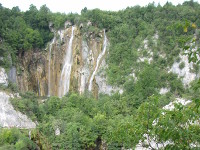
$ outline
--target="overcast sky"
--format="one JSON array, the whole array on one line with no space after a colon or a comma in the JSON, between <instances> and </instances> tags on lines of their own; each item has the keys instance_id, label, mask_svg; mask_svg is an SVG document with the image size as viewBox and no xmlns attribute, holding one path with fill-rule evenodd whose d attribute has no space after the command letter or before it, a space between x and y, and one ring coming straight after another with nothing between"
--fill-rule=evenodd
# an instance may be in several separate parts
<instances>
[{"instance_id":1,"label":"overcast sky","mask_svg":"<svg viewBox=\"0 0 200 150\"><path fill-rule=\"evenodd\" d=\"M85 7L86 7L89 9L100 8L98 9L105 10L110 10L114 11L124 9L129 6L134 6L136 5L145 6L152 2L154 2L150 0L0 0L0 2L4 7L11 8L15 6L19 6L20 10L25 11L29 9L30 4L36 5L35 6L39 9L42 5L46 4L49 9L53 12L59 12L63 13L63 12L67 13L71 12L76 13L74 12L80 13L81 10ZM181 4L186 0L168 0L169 1L167 2L172 2L174 5ZM164 5L167 1L167 0L154 0L155 4L161 3L159 4ZM193 0L196 1L200 2L200 0Z\"/></svg>"}]
</instances>

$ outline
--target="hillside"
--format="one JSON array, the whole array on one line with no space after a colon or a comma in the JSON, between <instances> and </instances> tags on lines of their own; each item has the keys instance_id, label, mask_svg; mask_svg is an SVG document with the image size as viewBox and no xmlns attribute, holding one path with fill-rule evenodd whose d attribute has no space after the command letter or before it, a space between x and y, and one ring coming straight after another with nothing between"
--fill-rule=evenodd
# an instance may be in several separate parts
<instances>
[{"instance_id":1,"label":"hillside","mask_svg":"<svg viewBox=\"0 0 200 150\"><path fill-rule=\"evenodd\" d=\"M0 79L1 107L0 112L1 116L0 123L0 149L75 149L152 149L199 149L200 140L199 115L200 104L199 95L200 84L199 79L199 49L200 4L191 0L175 6L168 2L163 6L156 6L152 3L145 7L135 6L117 12L103 11L98 9L90 10L84 8L80 14L71 14L52 13L44 4L39 10L32 4L27 12L22 12L17 6L10 9L3 7L0 3ZM9 121L12 115L15 121ZM16 129L11 127L22 128Z\"/></svg>"}]
</instances>

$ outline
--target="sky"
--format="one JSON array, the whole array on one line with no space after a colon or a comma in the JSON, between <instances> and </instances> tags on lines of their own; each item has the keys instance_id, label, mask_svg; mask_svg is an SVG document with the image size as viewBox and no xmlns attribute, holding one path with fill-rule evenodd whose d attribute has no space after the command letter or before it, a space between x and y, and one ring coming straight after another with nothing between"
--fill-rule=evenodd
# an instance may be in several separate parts
<instances>
[{"instance_id":1,"label":"sky","mask_svg":"<svg viewBox=\"0 0 200 150\"><path fill-rule=\"evenodd\" d=\"M25 11L29 9L30 4L36 5L35 6L39 9L42 5L46 4L49 9L53 12L69 13L71 12L76 13L74 12L80 13L83 8L86 7L88 8L86 9L93 9L98 8L102 10L108 10L115 11L124 9L129 6L129 7L137 5L144 6L148 5L148 4L154 2L150 0L0 0L0 3L5 7L10 9L15 6L19 6L20 10ZM172 2L174 5L181 4L186 0L168 0L169 1L167 2ZM162 6L168 1L166 0L154 0L155 4L158 4L159 2ZM195 0L193 1L198 1L200 4L200 0Z\"/></svg>"}]
</instances>

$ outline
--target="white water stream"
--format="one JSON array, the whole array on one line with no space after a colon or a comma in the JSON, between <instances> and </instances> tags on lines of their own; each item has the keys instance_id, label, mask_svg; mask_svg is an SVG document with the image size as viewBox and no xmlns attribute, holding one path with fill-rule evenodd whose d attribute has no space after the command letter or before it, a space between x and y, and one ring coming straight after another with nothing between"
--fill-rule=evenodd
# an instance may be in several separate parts
<instances>
[{"instance_id":1,"label":"white water stream","mask_svg":"<svg viewBox=\"0 0 200 150\"><path fill-rule=\"evenodd\" d=\"M72 27L72 31L68 46L68 48L66 50L66 55L64 61L64 65L62 69L61 74L59 86L59 97L61 97L68 93L69 92L70 80L71 71L72 61L72 45L74 34L73 36L74 28L76 27Z\"/></svg>"},{"instance_id":2,"label":"white water stream","mask_svg":"<svg viewBox=\"0 0 200 150\"><path fill-rule=\"evenodd\" d=\"M52 46L54 43L56 39L55 35L52 41L49 46L49 58L48 71L48 98L51 94L50 90L51 92L51 73L50 69L51 65L51 54Z\"/></svg>"},{"instance_id":3,"label":"white water stream","mask_svg":"<svg viewBox=\"0 0 200 150\"><path fill-rule=\"evenodd\" d=\"M99 55L97 59L96 66L94 71L90 79L89 84L88 90L91 91L92 89L92 85L94 77L95 76L98 69L101 58L105 55L107 44L107 39L106 34L104 29L104 37L103 50Z\"/></svg>"}]
</instances>

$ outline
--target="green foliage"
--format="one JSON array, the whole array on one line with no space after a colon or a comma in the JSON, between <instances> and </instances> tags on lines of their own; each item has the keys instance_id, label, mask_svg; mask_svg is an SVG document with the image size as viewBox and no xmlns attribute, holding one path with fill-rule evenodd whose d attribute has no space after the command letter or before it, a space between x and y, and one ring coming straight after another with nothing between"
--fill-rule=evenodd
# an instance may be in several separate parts
<instances>
[{"instance_id":1,"label":"green foliage","mask_svg":"<svg viewBox=\"0 0 200 150\"><path fill-rule=\"evenodd\" d=\"M14 128L10 129L0 129L0 149L4 150L3 149L3 148L7 149L10 150L8 149L14 150L12 149L20 150L24 150L31 149L35 150L37 149L36 144L32 141L26 136L25 135L25 134L18 129Z\"/></svg>"},{"instance_id":2,"label":"green foliage","mask_svg":"<svg viewBox=\"0 0 200 150\"><path fill-rule=\"evenodd\" d=\"M39 120L40 114L40 112L38 108L39 106L37 98L35 94L31 92L27 92L23 94L21 94L21 97L23 98L15 98L11 100L12 105L18 110L24 113L25 114L26 114L34 120L36 120L37 117Z\"/></svg>"},{"instance_id":3,"label":"green foliage","mask_svg":"<svg viewBox=\"0 0 200 150\"><path fill-rule=\"evenodd\" d=\"M52 16L52 21L54 25L53 27L56 29L59 29L64 27L64 24L67 19L67 18L66 14L57 13L53 13Z\"/></svg>"},{"instance_id":4,"label":"green foliage","mask_svg":"<svg viewBox=\"0 0 200 150\"><path fill-rule=\"evenodd\" d=\"M143 97L145 102L142 103L136 107L134 97L129 97L125 94L121 95L117 94L110 96L102 95L98 101L84 96L80 96L77 94L72 93L67 96L60 99L56 97L51 97L41 105L36 105L38 111L36 113L33 107L29 107L29 111L34 113L39 123L38 127L40 136L44 138L49 142L41 141L43 145L46 144L53 149L93 149L101 146L103 140L109 149L134 148L138 144L139 140L145 141L154 138L156 143L163 143L169 141L173 141L175 145L168 144L166 148L185 149L189 149L191 141L199 143L199 128L195 124L187 125L190 121L193 122L198 119L199 106L199 102L194 99L194 103L189 106L175 105L175 110L171 111L164 110L161 108L171 101L175 99L173 95L155 96ZM26 142L19 140L15 140L19 137L12 134L7 136L3 135L10 143L15 141L17 148L25 147ZM31 99L35 98L34 94L28 93L23 95L22 101L24 99L28 99L31 104ZM60 135L56 136L54 131L58 128L60 131ZM199 96L199 91L193 91L193 95ZM145 71L140 77L144 77ZM37 116L39 111L41 115ZM149 137L142 136L146 134ZM149 81L154 80L154 77ZM149 66L146 70L151 68Z\"/></svg>"},{"instance_id":5,"label":"green foliage","mask_svg":"<svg viewBox=\"0 0 200 150\"><path fill-rule=\"evenodd\" d=\"M4 68L8 68L10 67L12 63L12 59L11 56L15 55L16 51L13 51L11 47L10 45L9 47L9 44L2 42L4 43L0 43L0 55L1 59L0 62L0 66L3 66Z\"/></svg>"},{"instance_id":6,"label":"green foliage","mask_svg":"<svg viewBox=\"0 0 200 150\"><path fill-rule=\"evenodd\" d=\"M182 61L179 65L179 67L181 70L185 67L185 63L183 62Z\"/></svg>"},{"instance_id":7,"label":"green foliage","mask_svg":"<svg viewBox=\"0 0 200 150\"><path fill-rule=\"evenodd\" d=\"M193 123L198 119L198 113L192 110L197 106L185 107L181 106L183 105L176 105L174 111L165 111L165 115L160 115L159 119L157 123L154 128L155 132L155 136L156 134L158 136L160 141L165 141L170 140L175 144L170 144L165 147L168 149L190 149L190 144L191 142L195 143L199 143L199 139L198 134L200 130L199 129L198 125ZM195 144L193 145L196 145L195 147L198 145Z\"/></svg>"},{"instance_id":8,"label":"green foliage","mask_svg":"<svg viewBox=\"0 0 200 150\"><path fill-rule=\"evenodd\" d=\"M132 80L134 79L129 79L125 82L124 87L125 91L123 95L128 99L130 99L130 101L129 103L135 107L137 107L142 103L150 96L154 94L157 95L160 89L164 87L170 87L170 92L175 94L178 95L182 95L184 92L185 91L183 86L181 80L177 78L177 75L170 73L160 69L153 64L154 65L150 65L146 64L144 67L144 70L140 71L137 76L137 81Z\"/></svg>"},{"instance_id":9,"label":"green foliage","mask_svg":"<svg viewBox=\"0 0 200 150\"><path fill-rule=\"evenodd\" d=\"M47 42L51 40L53 36L49 29L49 23L52 22L55 29L62 29L66 20L77 25L84 24L80 31L84 35L92 34L98 37L100 29L105 29L110 43L107 61L108 67L107 72L109 83L118 86L120 85L125 89L123 94L116 93L111 96L101 94L98 101L91 97L70 93L63 98L51 97L44 101L38 100L34 93L30 92L21 94L22 98L16 98L11 100L14 107L39 123L37 127L37 133L33 133L32 141L18 130L0 129L0 149L37 149L33 141L38 143L42 149L99 149L105 141L108 149L134 149L140 140L145 141L154 138L156 143L163 143L171 141L165 148L168 149L191 149L190 144L193 143L197 145L200 143L199 125L189 124L199 119L199 82L192 83L193 88L185 89L180 79L174 74L168 72L168 67L170 68L174 61L181 62L179 59L180 48L184 47L185 52L188 52L189 61L194 63L198 62L199 48L199 30L197 26L200 22L198 16L200 12L200 5L192 0L181 5L175 6L168 2L163 6L156 6L152 3L145 7L135 6L118 12L102 11L98 9L90 10L85 8L81 11L81 15L69 13L68 15L59 13L52 13L44 4L39 10L32 4L27 12L21 12L17 6L11 10L0 6L0 36L3 40L0 44L0 57L4 57L0 64L9 68L14 57L25 50L31 50L43 48ZM161 108L183 94L191 97L193 102L188 106L176 105L173 111L164 110ZM171 90L165 95L160 95L158 91L162 88L168 88ZM150 64L146 61L140 62L141 57L154 59ZM55 136L55 130L60 129L60 136ZM188 46L186 43L190 41L194 44ZM184 69L184 63L181 63L179 67ZM14 90L16 90L16 86L8 85ZM197 51L191 51L197 45ZM137 78L130 76L133 72ZM87 25L88 21L91 21L92 25ZM196 31L196 38L192 37ZM147 143L147 147L152 146Z\"/></svg>"},{"instance_id":10,"label":"green foliage","mask_svg":"<svg viewBox=\"0 0 200 150\"><path fill-rule=\"evenodd\" d=\"M181 58L179 56L176 60L177 63L178 61L178 64L181 60Z\"/></svg>"},{"instance_id":11,"label":"green foliage","mask_svg":"<svg viewBox=\"0 0 200 150\"><path fill-rule=\"evenodd\" d=\"M9 82L8 87L7 88L14 92L19 92L18 89L17 85L15 83Z\"/></svg>"},{"instance_id":12,"label":"green foliage","mask_svg":"<svg viewBox=\"0 0 200 150\"><path fill-rule=\"evenodd\" d=\"M8 53L12 56L13 54L13 59L14 60L16 55L22 51L27 50L33 49L40 48L44 47L45 45L53 36L49 29L50 14L50 10L45 6L42 6L39 11L35 6L31 5L29 10L24 13L20 11L18 7L14 7L10 10L1 6L0 9L0 21L1 27L0 32L0 36L2 44L0 44L0 51L8 51ZM0 53L4 55L6 54L4 53ZM4 62L6 66L7 63ZM13 62L13 65L15 62L13 61Z\"/></svg>"},{"instance_id":13,"label":"green foliage","mask_svg":"<svg viewBox=\"0 0 200 150\"><path fill-rule=\"evenodd\" d=\"M107 13L111 16L120 18L121 22L115 23L109 31L109 38L111 45L109 51L110 51L108 59L109 67L107 72L109 80L109 83L114 84L120 85L125 83L125 78L130 74L132 67L138 66L137 60L137 56L140 56L137 51L138 48L140 48L144 39L148 39L148 46L147 50L151 50L154 55L154 59L155 63L162 65L163 60L159 59L159 54L164 52L166 64L162 67L171 66L174 61L174 57L177 57L180 51L181 46L177 46L179 42L180 36L183 40L193 35L194 33L190 27L186 37L183 31L183 25L181 25L185 22L181 19L184 18L190 20L193 18L190 16L196 16L196 13L200 13L196 9L199 8L199 5L195 3L196 7L191 8L195 11L189 11L190 17L188 15L186 9L191 10L189 5L183 6L180 5L176 7L168 3L162 7L160 5L156 7L152 4L149 4L148 7L140 7L138 6L126 9L117 13ZM155 42L152 38L150 38L157 34L158 38ZM146 52L144 56L146 56ZM158 49L159 51L155 50Z\"/></svg>"}]
</instances>

